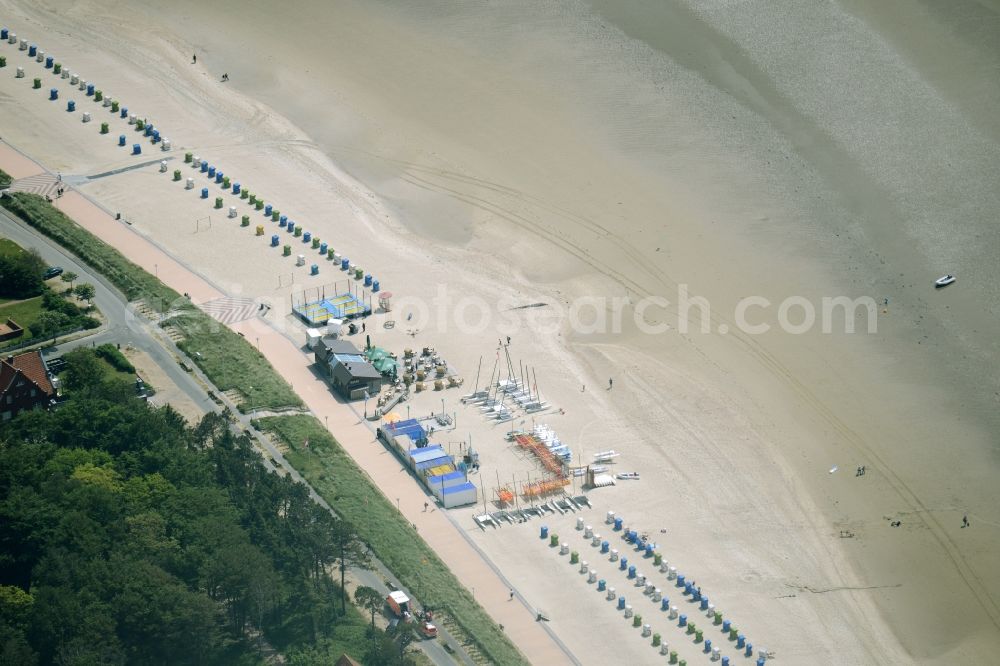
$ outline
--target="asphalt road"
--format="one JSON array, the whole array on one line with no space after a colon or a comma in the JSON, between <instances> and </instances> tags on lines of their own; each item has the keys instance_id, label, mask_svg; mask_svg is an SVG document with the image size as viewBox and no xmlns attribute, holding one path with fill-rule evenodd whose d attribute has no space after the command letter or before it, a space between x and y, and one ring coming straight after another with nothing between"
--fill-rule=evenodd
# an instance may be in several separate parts
<instances>
[{"instance_id":1,"label":"asphalt road","mask_svg":"<svg viewBox=\"0 0 1000 666\"><path fill-rule=\"evenodd\" d=\"M107 319L107 324L93 335L75 339L46 349L45 356L59 355L77 347L101 344L105 342L129 344L147 353L177 386L207 413L219 408L208 396L204 386L211 386L211 382L189 361L192 372L186 372L179 367L177 359L185 356L161 330L134 312L124 295L100 275L59 245L38 233L0 208L0 236L6 237L24 248L35 248L50 266L59 266L78 275L77 283L86 282L95 285L94 303ZM269 440L251 427L251 416L242 414L229 404L241 427L255 438L260 449L266 452L263 464L279 473L286 472L295 480L306 485L313 500L332 512L331 508L284 458ZM472 665L472 661L454 638L439 626L439 640L414 641L413 647L420 648L436 666L452 666L456 663ZM351 569L349 574L360 583L388 593L385 581L389 580L398 589L402 589L398 582L380 561L373 559L373 570ZM444 641L456 647L456 655L450 655L443 647Z\"/></svg>"},{"instance_id":2,"label":"asphalt road","mask_svg":"<svg viewBox=\"0 0 1000 666\"><path fill-rule=\"evenodd\" d=\"M267 437L259 434L251 425L252 415L244 415L233 409L233 413L243 428L256 438L261 449L265 452L264 464L280 474L283 469L292 479L303 484L308 488L311 498L332 513L336 513L330 506L306 481L283 456ZM474 663L457 640L438 624L438 640L416 640L412 645L420 649L438 666L451 666L456 663L473 666ZM391 582L394 587L410 594L381 562L373 557L371 570L355 568L349 569L350 576L360 584L371 587L387 595L389 590L386 581ZM443 648L444 642L449 644L455 648L454 654L450 654Z\"/></svg>"},{"instance_id":3,"label":"asphalt road","mask_svg":"<svg viewBox=\"0 0 1000 666\"><path fill-rule=\"evenodd\" d=\"M79 275L77 283L85 282L95 285L94 303L107 319L107 324L93 335L73 340L42 351L46 357L60 354L82 345L100 344L107 342L129 344L149 354L166 375L205 412L216 410L216 405L193 377L179 367L171 350L163 345L167 344L161 331L135 313L124 296L112 285L63 248L0 209L0 235L8 238L25 248L35 248L50 266L60 266Z\"/></svg>"}]
</instances>

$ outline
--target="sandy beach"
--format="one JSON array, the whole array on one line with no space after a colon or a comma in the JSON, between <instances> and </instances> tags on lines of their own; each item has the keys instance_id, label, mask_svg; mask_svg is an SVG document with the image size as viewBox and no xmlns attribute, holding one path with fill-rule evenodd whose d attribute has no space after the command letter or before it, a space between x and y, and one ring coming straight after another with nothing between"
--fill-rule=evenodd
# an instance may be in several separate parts
<instances>
[{"instance_id":1,"label":"sandy beach","mask_svg":"<svg viewBox=\"0 0 1000 666\"><path fill-rule=\"evenodd\" d=\"M389 348L435 346L465 378L465 388L416 396L411 409L457 414L456 440L472 437L484 460L480 484L490 490L533 469L491 424L458 401L483 365L481 385L508 334L512 357L532 367L551 410L541 416L582 459L609 448L622 452L619 469L642 471L642 480L591 492L586 520L603 532L603 513L614 509L657 540L671 563L683 568L746 633L786 663L986 663L1000 646L1000 576L992 565L1000 548L996 448L1000 435L1000 282L997 171L1000 161L1000 125L991 110L1000 99L1000 11L995 2L959 2L948 12L918 2L840 3L817 8L782 2L704 3L587 2L493 3L299 2L290 12L268 3L111 3L89 0L69 6L0 1L2 22L159 127L175 146L166 154L142 140L144 154L132 157L115 139L132 128L7 43L0 92L6 121L0 135L92 200L128 219L110 234L139 234L172 256L175 264L134 259L167 281L189 269L204 277L196 302L232 294L275 304L262 336L280 332L301 345L302 329L287 313L294 295L345 278L324 260L316 277L267 244L277 227L231 194L223 198L254 220L248 229L211 206L219 187L181 162L186 150L205 158L379 278L394 295L394 312L369 318L374 341ZM538 522L481 532L471 518L482 506L451 512L450 521L510 580L527 609L546 609L552 630L582 663L663 663L662 656L538 538ZM860 310L851 335L837 313L832 332L779 330L778 304L796 298L788 318L799 323L803 306L841 295L877 303L874 333ZM643 615L695 662L698 649L650 606ZM763 299L745 317L772 330L753 334L740 325L739 303L748 296ZM570 516L548 524L587 552ZM711 304L702 332L699 308L678 309L685 292ZM3 150L4 169L20 178L31 169ZM65 109L68 98L95 115L88 125ZM958 275L958 284L935 292L932 281L946 272ZM170 178L175 167L196 180L194 192ZM623 587L612 564L593 565Z\"/></svg>"}]
</instances>

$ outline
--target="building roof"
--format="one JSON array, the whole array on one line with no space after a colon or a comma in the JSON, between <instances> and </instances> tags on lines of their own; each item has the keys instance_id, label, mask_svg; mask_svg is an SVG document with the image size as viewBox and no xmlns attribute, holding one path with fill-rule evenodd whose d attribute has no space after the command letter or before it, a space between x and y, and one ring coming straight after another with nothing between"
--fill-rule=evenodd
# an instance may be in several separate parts
<instances>
[{"instance_id":1,"label":"building roof","mask_svg":"<svg viewBox=\"0 0 1000 666\"><path fill-rule=\"evenodd\" d=\"M426 447L409 450L408 453L409 457L416 463L424 462L429 460L433 460L445 455L444 448L437 444L433 444Z\"/></svg>"},{"instance_id":2,"label":"building roof","mask_svg":"<svg viewBox=\"0 0 1000 666\"><path fill-rule=\"evenodd\" d=\"M342 654L336 663L336 666L361 666L361 664L345 654Z\"/></svg>"},{"instance_id":3,"label":"building roof","mask_svg":"<svg viewBox=\"0 0 1000 666\"><path fill-rule=\"evenodd\" d=\"M14 366L5 360L0 360L0 395L4 394L13 383L19 372Z\"/></svg>"},{"instance_id":4,"label":"building roof","mask_svg":"<svg viewBox=\"0 0 1000 666\"><path fill-rule=\"evenodd\" d=\"M361 351L357 349L355 345L349 341L341 339L329 337L325 337L321 339L320 343L326 350L328 354L344 354L361 355Z\"/></svg>"},{"instance_id":5,"label":"building roof","mask_svg":"<svg viewBox=\"0 0 1000 666\"><path fill-rule=\"evenodd\" d=\"M335 364L335 372L339 368L344 368L352 378L359 379L381 379L382 375L369 363L361 361L362 362L353 362L339 363Z\"/></svg>"},{"instance_id":6,"label":"building roof","mask_svg":"<svg viewBox=\"0 0 1000 666\"><path fill-rule=\"evenodd\" d=\"M426 438L427 434L417 419L408 419L386 424L382 428L394 436L399 436L404 435L415 441Z\"/></svg>"},{"instance_id":7,"label":"building roof","mask_svg":"<svg viewBox=\"0 0 1000 666\"><path fill-rule=\"evenodd\" d=\"M442 490L442 494L451 494L469 491L476 491L476 488L474 484L470 482L465 483L460 485L456 485L451 487L447 487Z\"/></svg>"},{"instance_id":8,"label":"building roof","mask_svg":"<svg viewBox=\"0 0 1000 666\"><path fill-rule=\"evenodd\" d=\"M0 362L3 367L0 371L0 391L5 391L11 384L18 371L27 379L36 385L45 395L54 395L56 391L48 376L48 371L40 352L36 350L15 356L10 356Z\"/></svg>"},{"instance_id":9,"label":"building roof","mask_svg":"<svg viewBox=\"0 0 1000 666\"><path fill-rule=\"evenodd\" d=\"M449 482L464 479L466 475L461 471L457 470L446 474L428 477L428 484L441 486Z\"/></svg>"},{"instance_id":10,"label":"building roof","mask_svg":"<svg viewBox=\"0 0 1000 666\"><path fill-rule=\"evenodd\" d=\"M367 361L363 355L351 353L332 353L329 358L331 363L337 362L346 363L366 363Z\"/></svg>"},{"instance_id":11,"label":"building roof","mask_svg":"<svg viewBox=\"0 0 1000 666\"><path fill-rule=\"evenodd\" d=\"M401 591L397 590L395 591L391 591L388 596L392 598L395 601L400 604L408 603L410 600L406 594Z\"/></svg>"}]
</instances>

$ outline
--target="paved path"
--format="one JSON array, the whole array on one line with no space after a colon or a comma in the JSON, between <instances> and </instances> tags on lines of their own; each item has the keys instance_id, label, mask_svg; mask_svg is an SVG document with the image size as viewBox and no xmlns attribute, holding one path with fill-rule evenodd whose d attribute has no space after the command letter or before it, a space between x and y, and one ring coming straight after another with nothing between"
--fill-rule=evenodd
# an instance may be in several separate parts
<instances>
[{"instance_id":1,"label":"paved path","mask_svg":"<svg viewBox=\"0 0 1000 666\"><path fill-rule=\"evenodd\" d=\"M428 496L409 476L402 464L377 441L370 427L350 405L339 402L331 392L327 384L313 373L310 358L286 337L257 318L233 326L248 338L258 338L260 350L285 378L321 422L325 422L341 444L391 500L396 500L404 517L416 526L420 534L457 577L472 590L476 599L499 624L504 624L506 632L532 663L555 664L575 661L545 629L543 624L535 621L535 612L521 597L516 605L509 602L510 583L465 539L458 526L452 524L444 511L422 511Z\"/></svg>"},{"instance_id":2,"label":"paved path","mask_svg":"<svg viewBox=\"0 0 1000 666\"><path fill-rule=\"evenodd\" d=\"M260 307L256 300L244 297L231 297L227 296L200 304L199 308L216 320L228 326L255 317Z\"/></svg>"},{"instance_id":3,"label":"paved path","mask_svg":"<svg viewBox=\"0 0 1000 666\"><path fill-rule=\"evenodd\" d=\"M159 329L135 313L123 295L102 277L63 248L0 209L0 234L21 246L35 248L49 265L58 265L79 275L78 282L89 282L95 286L95 303L109 323L95 334L67 342L45 350L44 355L61 355L77 347L124 341L148 353L169 378L205 413L217 409L217 405L209 397L204 387L211 384L196 368L192 374L182 370L174 358L183 354ZM328 510L333 510L298 473L266 437L259 435L250 425L251 416L239 414L234 405L229 405L244 430L254 435L259 448L268 453L263 458L264 465L273 470L290 474L293 479L306 485L313 500ZM438 666L450 666L457 661L464 664L472 663L459 644L444 628L440 628L441 639L459 648L455 656L449 655L438 641L422 641L415 643ZM397 588L403 588L378 559L373 561L374 571L350 569L352 577L364 584L383 590L385 579L392 580Z\"/></svg>"},{"instance_id":4,"label":"paved path","mask_svg":"<svg viewBox=\"0 0 1000 666\"><path fill-rule=\"evenodd\" d=\"M535 609L519 594L516 603L509 603L510 583L441 511L422 512L427 496L408 476L402 484L399 477L407 475L400 462L376 440L369 426L350 405L339 402L323 381L312 372L310 359L290 340L259 319L254 318L231 325L232 329L243 333L248 339L259 338L259 349L320 420L327 423L332 433L387 497L397 500L404 517L416 526L421 535L460 581L472 590L477 601L504 630L532 664L580 663L544 623L536 621ZM83 227L180 293L188 293L194 303L199 305L227 296L191 268L187 267L80 193L71 190L56 202L57 207Z\"/></svg>"},{"instance_id":5,"label":"paved path","mask_svg":"<svg viewBox=\"0 0 1000 666\"><path fill-rule=\"evenodd\" d=\"M193 303L199 304L221 298L225 295L218 289L144 238L125 223L115 220L113 215L100 208L75 190L69 190L60 198L55 201L54 205L83 227L115 248L131 261L158 278L179 293L187 293Z\"/></svg>"},{"instance_id":6,"label":"paved path","mask_svg":"<svg viewBox=\"0 0 1000 666\"><path fill-rule=\"evenodd\" d=\"M9 189L14 192L25 192L37 194L41 196L47 196L53 199L57 197L57 190L61 184L56 176L47 173L33 175L13 181Z\"/></svg>"},{"instance_id":7,"label":"paved path","mask_svg":"<svg viewBox=\"0 0 1000 666\"><path fill-rule=\"evenodd\" d=\"M44 350L44 355L60 354L82 345L100 344L104 342L125 342L147 353L177 386L203 411L211 411L216 407L198 383L178 366L172 353L164 345L166 341L160 330L134 312L123 295L104 278L60 246L9 215L6 210L0 209L0 233L23 247L32 247L38 250L43 259L51 265L58 265L79 275L76 283L87 282L95 286L94 303L107 319L107 323L103 331Z\"/></svg>"}]
</instances>

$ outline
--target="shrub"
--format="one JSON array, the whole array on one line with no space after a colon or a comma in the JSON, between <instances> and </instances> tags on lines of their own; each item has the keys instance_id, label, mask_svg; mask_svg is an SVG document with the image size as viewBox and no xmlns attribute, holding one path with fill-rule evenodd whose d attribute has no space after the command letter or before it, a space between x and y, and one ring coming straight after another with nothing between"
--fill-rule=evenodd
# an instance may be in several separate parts
<instances>
[{"instance_id":1,"label":"shrub","mask_svg":"<svg viewBox=\"0 0 1000 666\"><path fill-rule=\"evenodd\" d=\"M136 370L133 365L116 347L108 342L97 347L95 351L98 356L108 362L112 367L121 372L126 372L135 374Z\"/></svg>"}]
</instances>

